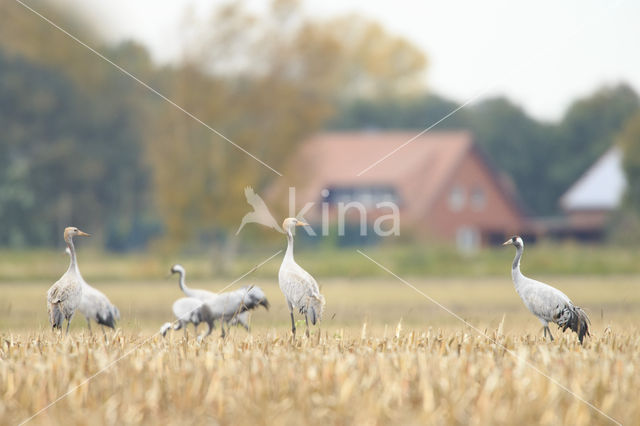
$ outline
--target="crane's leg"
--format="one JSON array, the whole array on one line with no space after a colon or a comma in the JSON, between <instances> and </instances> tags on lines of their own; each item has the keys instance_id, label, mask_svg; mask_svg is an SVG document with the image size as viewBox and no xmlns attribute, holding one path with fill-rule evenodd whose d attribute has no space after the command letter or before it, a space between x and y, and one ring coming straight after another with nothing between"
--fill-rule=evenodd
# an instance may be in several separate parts
<instances>
[{"instance_id":1,"label":"crane's leg","mask_svg":"<svg viewBox=\"0 0 640 426\"><path fill-rule=\"evenodd\" d=\"M70 321L71 321L71 317L69 317L68 319L67 317L67 322L66 333L68 336L69 331Z\"/></svg>"},{"instance_id":2,"label":"crane's leg","mask_svg":"<svg viewBox=\"0 0 640 426\"><path fill-rule=\"evenodd\" d=\"M305 317L306 329L305 333L307 338L311 337L310 336L309 328L308 317L306 313L305 312Z\"/></svg>"},{"instance_id":3,"label":"crane's leg","mask_svg":"<svg viewBox=\"0 0 640 426\"><path fill-rule=\"evenodd\" d=\"M294 321L293 307L291 303L287 297L287 303L290 313L292 328L292 333L294 339L296 334L295 319Z\"/></svg>"},{"instance_id":4,"label":"crane's leg","mask_svg":"<svg viewBox=\"0 0 640 426\"><path fill-rule=\"evenodd\" d=\"M292 311L290 311L291 320L292 326L292 333L294 338L295 338L296 330L294 316Z\"/></svg>"},{"instance_id":5,"label":"crane's leg","mask_svg":"<svg viewBox=\"0 0 640 426\"><path fill-rule=\"evenodd\" d=\"M548 326L549 325L545 326L545 336L547 332L548 333L551 341L554 341L554 339Z\"/></svg>"},{"instance_id":6,"label":"crane's leg","mask_svg":"<svg viewBox=\"0 0 640 426\"><path fill-rule=\"evenodd\" d=\"M107 336L103 325L101 325L101 330L102 330L105 341L107 340Z\"/></svg>"},{"instance_id":7,"label":"crane's leg","mask_svg":"<svg viewBox=\"0 0 640 426\"><path fill-rule=\"evenodd\" d=\"M226 335L224 327L224 320L222 320L220 321L221 331L222 329L221 334L221 338L223 338L224 339Z\"/></svg>"},{"instance_id":8,"label":"crane's leg","mask_svg":"<svg viewBox=\"0 0 640 426\"><path fill-rule=\"evenodd\" d=\"M90 323L90 318L87 317L86 319L87 321L88 328L90 332L90 335L92 335L92 331Z\"/></svg>"}]
</instances>

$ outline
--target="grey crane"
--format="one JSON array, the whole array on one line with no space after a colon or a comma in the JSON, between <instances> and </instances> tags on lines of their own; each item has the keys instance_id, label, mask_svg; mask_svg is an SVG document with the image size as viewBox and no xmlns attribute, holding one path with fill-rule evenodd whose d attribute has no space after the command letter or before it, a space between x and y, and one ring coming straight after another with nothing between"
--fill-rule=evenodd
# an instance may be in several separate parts
<instances>
[{"instance_id":1,"label":"grey crane","mask_svg":"<svg viewBox=\"0 0 640 426\"><path fill-rule=\"evenodd\" d=\"M185 336L187 331L186 328L189 323L194 324L194 328L196 333L199 324L203 322L207 324L209 328L204 337L209 335L214 327L214 317L208 305L196 298L190 297L185 297L177 300L173 303L172 308L173 312L177 319L172 329L177 330L184 328ZM159 329L164 337L173 324L168 322Z\"/></svg>"},{"instance_id":2,"label":"grey crane","mask_svg":"<svg viewBox=\"0 0 640 426\"><path fill-rule=\"evenodd\" d=\"M520 263L524 247L523 239L519 236L514 236L502 244L504 245L515 245L516 253L512 266L512 278L517 292L530 312L534 314L542 323L545 337L549 334L550 340L554 340L548 325L550 321L556 323L564 331L568 328L577 333L579 341L582 344L585 335L589 337L589 319L583 309L573 304L569 298L561 291L547 284L529 278L523 275L520 270Z\"/></svg>"},{"instance_id":3,"label":"grey crane","mask_svg":"<svg viewBox=\"0 0 640 426\"><path fill-rule=\"evenodd\" d=\"M195 298L203 302L206 302L216 298L218 294L207 290L199 289L193 289L187 286L186 281L186 270L181 264L174 264L170 270L172 274L179 273L179 284L180 288L186 296ZM249 312L243 311L229 318L227 315L225 322L229 325L241 325L249 332ZM215 320L210 326L215 329Z\"/></svg>"},{"instance_id":4,"label":"grey crane","mask_svg":"<svg viewBox=\"0 0 640 426\"><path fill-rule=\"evenodd\" d=\"M286 233L288 243L286 252L283 261L279 270L279 285L281 290L285 296L290 313L293 337L295 337L296 330L293 312L296 309L305 316L306 328L306 335L309 336L309 317L313 325L321 320L325 302L324 297L320 294L319 287L315 279L295 262L293 254L293 229L297 226L307 226L309 225L295 218L286 218L282 226Z\"/></svg>"},{"instance_id":5,"label":"grey crane","mask_svg":"<svg viewBox=\"0 0 640 426\"><path fill-rule=\"evenodd\" d=\"M107 296L95 288L91 286L81 277L82 285L82 296L81 301L78 307L78 311L85 316L88 328L91 334L91 320L93 319L96 323L100 324L104 335L104 326L114 329L116 321L120 319L120 314L118 308L109 300ZM72 255L68 246L65 251L68 255Z\"/></svg>"},{"instance_id":6,"label":"grey crane","mask_svg":"<svg viewBox=\"0 0 640 426\"><path fill-rule=\"evenodd\" d=\"M261 288L256 286L247 286L237 290L218 294L216 297L208 299L204 302L210 308L214 318L221 320L222 337L225 336L224 324L232 325L240 323L249 331L248 319L247 315L249 311L257 308L263 305L268 311L270 304Z\"/></svg>"},{"instance_id":7,"label":"grey crane","mask_svg":"<svg viewBox=\"0 0 640 426\"><path fill-rule=\"evenodd\" d=\"M59 280L50 287L47 293L47 304L49 319L53 329L57 328L61 329L65 318L67 321L66 333L68 334L70 323L81 301L83 286L82 284L83 280L78 267L73 240L73 236L91 236L75 227L67 227L64 231L64 239L70 254L70 263L68 269Z\"/></svg>"},{"instance_id":8,"label":"grey crane","mask_svg":"<svg viewBox=\"0 0 640 426\"><path fill-rule=\"evenodd\" d=\"M114 329L116 321L120 319L120 314L118 308L112 304L105 294L83 281L83 285L82 296L78 311L85 316L90 333L91 331L91 319L100 324L104 335L104 326Z\"/></svg>"}]
</instances>

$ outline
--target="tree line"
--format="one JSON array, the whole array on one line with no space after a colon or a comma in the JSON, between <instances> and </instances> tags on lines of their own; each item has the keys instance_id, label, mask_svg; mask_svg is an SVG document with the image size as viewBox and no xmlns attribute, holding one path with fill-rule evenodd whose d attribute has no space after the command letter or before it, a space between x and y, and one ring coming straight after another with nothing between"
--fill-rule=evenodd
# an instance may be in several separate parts
<instances>
[{"instance_id":1,"label":"tree line","mask_svg":"<svg viewBox=\"0 0 640 426\"><path fill-rule=\"evenodd\" d=\"M100 235L107 250L125 250L157 245L171 249L190 243L226 243L247 208L242 190L249 184L260 194L277 178L276 174L15 3L0 4L0 176L0 246L38 246L59 244L61 228L71 223ZM373 128L423 129L459 106L454 102L426 91L422 79L428 64L427 57L410 42L387 31L377 23L353 15L322 20L306 17L298 1L275 0L267 13L253 14L239 2L220 6L206 22L185 19L185 38L180 61L167 66L155 63L146 48L131 41L109 46L81 15L73 15L48 0L37 4L42 13L275 169L282 170L297 144L316 131ZM532 214L546 215L556 213L558 196L613 142L638 109L638 96L628 85L603 88L573 104L558 123L539 122L505 98L491 99L463 109L435 129L469 128L493 164L513 179L523 203ZM631 174L639 175L637 162L627 162Z\"/></svg>"}]
</instances>

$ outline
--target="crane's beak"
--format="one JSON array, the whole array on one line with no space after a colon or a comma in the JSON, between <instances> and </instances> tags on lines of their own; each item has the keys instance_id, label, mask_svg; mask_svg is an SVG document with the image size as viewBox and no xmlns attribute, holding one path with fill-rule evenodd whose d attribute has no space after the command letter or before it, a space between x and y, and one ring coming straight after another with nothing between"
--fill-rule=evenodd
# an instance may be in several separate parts
<instances>
[{"instance_id":1,"label":"crane's beak","mask_svg":"<svg viewBox=\"0 0 640 426\"><path fill-rule=\"evenodd\" d=\"M78 230L78 234L76 235L82 236L89 237L92 235L87 233L86 233L80 230Z\"/></svg>"},{"instance_id":2,"label":"crane's beak","mask_svg":"<svg viewBox=\"0 0 640 426\"><path fill-rule=\"evenodd\" d=\"M296 224L296 226L310 226L309 224L301 221L298 221Z\"/></svg>"},{"instance_id":3,"label":"crane's beak","mask_svg":"<svg viewBox=\"0 0 640 426\"><path fill-rule=\"evenodd\" d=\"M502 244L504 246L513 244L512 240L510 239L506 241Z\"/></svg>"}]
</instances>

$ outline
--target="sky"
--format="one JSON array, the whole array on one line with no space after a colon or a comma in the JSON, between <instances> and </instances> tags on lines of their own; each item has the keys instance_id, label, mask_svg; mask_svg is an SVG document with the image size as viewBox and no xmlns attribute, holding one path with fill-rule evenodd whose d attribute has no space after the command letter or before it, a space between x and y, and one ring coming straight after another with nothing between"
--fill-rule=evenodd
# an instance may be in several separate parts
<instances>
[{"instance_id":1,"label":"sky","mask_svg":"<svg viewBox=\"0 0 640 426\"><path fill-rule=\"evenodd\" d=\"M579 0L554 1L546 0L534 2L498 0L470 1L346 0L305 1L304 8L310 16L325 17L355 13L380 21L391 33L402 35L426 52L429 64L425 77L429 90L461 102L476 102L491 96L506 96L536 118L544 120L558 120L573 100L588 95L601 86L627 82L640 94L640 55L637 50L640 39L640 2L632 0L611 1ZM83 8L99 25L102 33L111 41L116 42L130 38L146 44L158 62L169 62L178 58L181 21L188 7L204 20L214 8L223 2L194 0L112 0L108 2L97 0L66 0L70 7ZM249 7L258 10L266 3L249 0Z\"/></svg>"}]
</instances>

